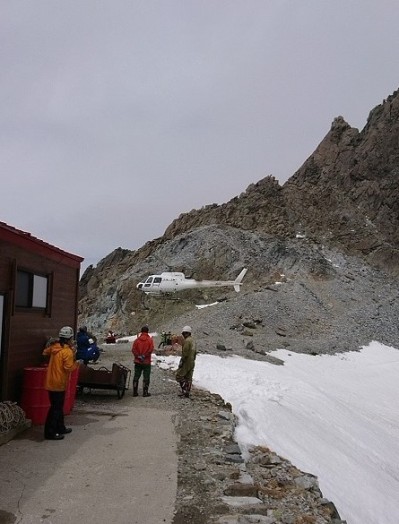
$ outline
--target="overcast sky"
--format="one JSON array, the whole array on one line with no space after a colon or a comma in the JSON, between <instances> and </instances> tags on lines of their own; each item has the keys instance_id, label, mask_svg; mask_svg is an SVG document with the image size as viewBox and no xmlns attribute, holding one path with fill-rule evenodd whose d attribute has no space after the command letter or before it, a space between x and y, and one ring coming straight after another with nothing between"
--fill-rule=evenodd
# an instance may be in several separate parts
<instances>
[{"instance_id":1,"label":"overcast sky","mask_svg":"<svg viewBox=\"0 0 399 524\"><path fill-rule=\"evenodd\" d=\"M118 247L134 250L160 235L178 214L213 203L224 203L270 173L283 183L297 170L325 136L335 116L342 115L349 124L362 130L370 110L398 88L399 2L395 0L97 0L0 0L1 116L0 120L1 220L85 259L83 267L97 262Z\"/></svg>"}]
</instances>

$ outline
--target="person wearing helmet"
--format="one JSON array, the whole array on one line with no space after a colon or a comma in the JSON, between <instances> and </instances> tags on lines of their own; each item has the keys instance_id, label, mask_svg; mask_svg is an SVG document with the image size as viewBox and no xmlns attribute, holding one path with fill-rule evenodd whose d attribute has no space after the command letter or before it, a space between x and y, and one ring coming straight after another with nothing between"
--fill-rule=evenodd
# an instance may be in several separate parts
<instances>
[{"instance_id":1,"label":"person wearing helmet","mask_svg":"<svg viewBox=\"0 0 399 524\"><path fill-rule=\"evenodd\" d=\"M192 337L192 330L190 326L184 326L182 330L182 335L184 338L182 349L182 355L176 375L176 379L180 386L181 390L180 397L189 398L192 383L192 379L195 365L196 353L195 341Z\"/></svg>"},{"instance_id":2,"label":"person wearing helmet","mask_svg":"<svg viewBox=\"0 0 399 524\"><path fill-rule=\"evenodd\" d=\"M143 372L143 397L147 397L151 396L148 390L149 390L151 370L151 356L154 349L154 343L152 338L149 334L149 330L148 326L143 326L139 335L134 341L132 347L132 352L134 356L134 367L133 390L133 396L138 396L138 386L141 375Z\"/></svg>"},{"instance_id":3,"label":"person wearing helmet","mask_svg":"<svg viewBox=\"0 0 399 524\"><path fill-rule=\"evenodd\" d=\"M43 355L50 358L47 369L45 381L45 388L48 392L50 403L50 407L47 416L44 429L44 438L51 440L62 440L65 434L71 433L72 429L65 427L63 410L65 397L65 393L68 383L69 375L80 365L75 360L75 351L73 343L74 332L72 328L68 326L63 326L59 332L59 339L51 344L43 350Z\"/></svg>"}]
</instances>

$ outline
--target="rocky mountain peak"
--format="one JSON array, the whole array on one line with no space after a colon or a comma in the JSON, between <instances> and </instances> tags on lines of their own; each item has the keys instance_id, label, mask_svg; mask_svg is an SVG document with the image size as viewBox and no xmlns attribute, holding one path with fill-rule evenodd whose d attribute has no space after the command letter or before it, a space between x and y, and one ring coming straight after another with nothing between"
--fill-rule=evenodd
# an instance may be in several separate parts
<instances>
[{"instance_id":1,"label":"rocky mountain peak","mask_svg":"<svg viewBox=\"0 0 399 524\"><path fill-rule=\"evenodd\" d=\"M313 153L296 173L281 187L273 176L268 176L256 183L250 185L245 192L222 205L212 204L179 216L166 230L164 239L169 239L200 226L214 224L224 224L242 229L263 232L283 237L292 237L300 230L313 240L342 248L348 253L363 256L371 263L397 273L399 266L398 250L399 246L399 207L397 195L399 160L399 96L397 91L370 113L366 126L361 132L348 124L342 116L335 117L330 130Z\"/></svg>"},{"instance_id":2,"label":"rocky mountain peak","mask_svg":"<svg viewBox=\"0 0 399 524\"><path fill-rule=\"evenodd\" d=\"M291 210L291 223L299 218L307 234L319 242L325 242L343 249L348 253L365 257L369 263L396 273L399 267L398 251L399 247L399 202L397 196L397 189L399 178L399 100L398 91L371 112L365 128L361 132L349 126L341 116L335 119L328 134L304 164L284 186L286 204Z\"/></svg>"}]
</instances>

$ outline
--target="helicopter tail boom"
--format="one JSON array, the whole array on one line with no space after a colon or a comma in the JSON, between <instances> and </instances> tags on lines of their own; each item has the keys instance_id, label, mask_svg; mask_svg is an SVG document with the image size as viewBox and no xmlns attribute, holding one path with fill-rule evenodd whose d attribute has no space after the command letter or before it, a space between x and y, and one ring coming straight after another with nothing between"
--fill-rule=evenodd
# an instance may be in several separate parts
<instances>
[{"instance_id":1,"label":"helicopter tail boom","mask_svg":"<svg viewBox=\"0 0 399 524\"><path fill-rule=\"evenodd\" d=\"M235 280L227 281L213 281L205 280L199 281L191 279L186 279L182 281L182 287L187 289L202 288L220 287L233 286L235 291L239 293L242 281L247 271L247 268L244 268L240 273Z\"/></svg>"}]
</instances>

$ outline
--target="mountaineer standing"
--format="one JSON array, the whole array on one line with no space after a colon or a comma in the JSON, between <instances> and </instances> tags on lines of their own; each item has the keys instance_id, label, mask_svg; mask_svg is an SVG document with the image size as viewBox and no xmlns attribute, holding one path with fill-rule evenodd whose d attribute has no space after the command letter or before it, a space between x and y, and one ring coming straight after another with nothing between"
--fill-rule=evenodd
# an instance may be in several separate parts
<instances>
[{"instance_id":1,"label":"mountaineer standing","mask_svg":"<svg viewBox=\"0 0 399 524\"><path fill-rule=\"evenodd\" d=\"M150 385L151 363L151 356L154 349L154 345L152 337L149 334L149 330L148 326L143 326L139 335L133 343L132 348L132 352L134 356L134 363L135 365L133 383L133 396L138 396L138 386L141 375L143 372L143 397L151 396L148 390Z\"/></svg>"},{"instance_id":2,"label":"mountaineer standing","mask_svg":"<svg viewBox=\"0 0 399 524\"><path fill-rule=\"evenodd\" d=\"M64 439L64 435L70 433L73 429L65 427L63 410L64 406L65 394L68 384L70 374L80 365L75 360L75 351L73 338L74 332L72 328L68 326L63 326L59 332L59 339L43 350L43 355L50 358L46 373L45 384L45 389L48 391L50 406L45 423L44 432L45 439L54 440L60 440Z\"/></svg>"},{"instance_id":3,"label":"mountaineer standing","mask_svg":"<svg viewBox=\"0 0 399 524\"><path fill-rule=\"evenodd\" d=\"M182 397L189 398L191 388L196 356L196 348L194 340L191 335L192 331L191 326L184 326L182 330L182 334L184 338L182 349L182 355L176 375L176 379L179 383L181 388L181 392L178 396Z\"/></svg>"}]
</instances>

